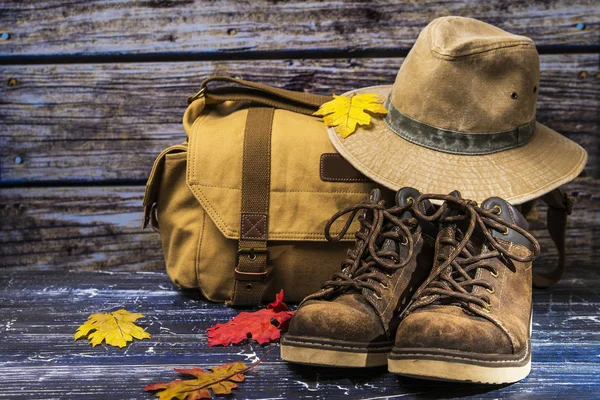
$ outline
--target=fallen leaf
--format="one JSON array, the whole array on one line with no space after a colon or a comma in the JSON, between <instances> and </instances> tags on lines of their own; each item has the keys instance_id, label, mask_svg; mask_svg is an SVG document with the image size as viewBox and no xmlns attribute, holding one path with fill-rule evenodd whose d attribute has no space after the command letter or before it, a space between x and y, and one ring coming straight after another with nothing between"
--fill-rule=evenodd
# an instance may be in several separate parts
<instances>
[{"instance_id":1,"label":"fallen leaf","mask_svg":"<svg viewBox=\"0 0 600 400\"><path fill-rule=\"evenodd\" d=\"M245 379L245 373L254 368L272 351L268 350L262 358L249 366L241 362L234 362L210 368L206 371L198 367L190 369L175 369L178 373L195 377L195 379L187 379L183 380L179 379L166 383L162 383L150 384L143 388L144 391L161 391L158 394L160 400L170 400L174 398L180 400L185 400L212 399L211 391L216 395L223 395L232 394L232 390L238 387L237 383L242 383Z\"/></svg>"},{"instance_id":2,"label":"fallen leaf","mask_svg":"<svg viewBox=\"0 0 600 400\"><path fill-rule=\"evenodd\" d=\"M384 115L388 113L386 109L381 103L385 100L376 94L357 94L349 98L344 96L333 95L334 99L322 105L313 115L322 116L325 124L330 127L335 127L336 130L344 139L356 131L356 125L370 125L372 116L364 111L368 111L372 113Z\"/></svg>"},{"instance_id":3,"label":"fallen leaf","mask_svg":"<svg viewBox=\"0 0 600 400\"><path fill-rule=\"evenodd\" d=\"M281 334L281 330L286 328L295 311L288 311L287 305L283 302L284 294L283 289L276 296L276 300L268 305L267 307L254 312L242 312L225 324L217 324L207 329L208 345L211 346L237 344L248 338L255 340L260 344L265 344L280 338Z\"/></svg>"},{"instance_id":4,"label":"fallen leaf","mask_svg":"<svg viewBox=\"0 0 600 400\"><path fill-rule=\"evenodd\" d=\"M91 345L95 347L104 341L109 345L122 348L126 346L127 342L131 341L135 338L138 339L151 338L150 334L140 327L134 324L136 320L144 316L139 313L131 313L123 309L117 311L106 313L96 313L89 316L87 321L80 326L74 335L74 341L86 337Z\"/></svg>"}]
</instances>

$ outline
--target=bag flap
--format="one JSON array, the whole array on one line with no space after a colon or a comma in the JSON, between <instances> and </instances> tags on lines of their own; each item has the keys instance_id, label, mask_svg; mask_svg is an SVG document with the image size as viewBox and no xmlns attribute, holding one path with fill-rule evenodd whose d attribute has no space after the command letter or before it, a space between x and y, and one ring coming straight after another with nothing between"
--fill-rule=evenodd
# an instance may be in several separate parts
<instances>
[{"instance_id":1,"label":"bag flap","mask_svg":"<svg viewBox=\"0 0 600 400\"><path fill-rule=\"evenodd\" d=\"M324 228L327 221L337 211L361 201L376 184L371 182L324 182L320 176L320 160L323 153L337 153L327 135L326 128L321 119L284 110L275 110L272 126L269 219L268 240L302 240L325 241ZM245 127L249 102L227 102L206 108L190 127L187 178L188 187L226 238L239 239L240 227L242 172ZM341 227L341 222L332 229L332 234L336 235ZM353 239L354 225L344 239Z\"/></svg>"}]
</instances>

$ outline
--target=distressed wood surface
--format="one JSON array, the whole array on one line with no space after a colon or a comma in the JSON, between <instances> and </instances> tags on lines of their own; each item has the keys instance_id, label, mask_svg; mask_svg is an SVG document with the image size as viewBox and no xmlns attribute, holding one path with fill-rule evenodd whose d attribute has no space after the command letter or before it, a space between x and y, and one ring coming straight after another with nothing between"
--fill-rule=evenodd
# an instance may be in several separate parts
<instances>
[{"instance_id":1,"label":"distressed wood surface","mask_svg":"<svg viewBox=\"0 0 600 400\"><path fill-rule=\"evenodd\" d=\"M590 157L584 175L566 187L577 203L568 227L568 268L565 278L552 290L534 292L533 373L517 384L495 387L428 382L396 377L381 369L368 370L315 368L290 365L280 360L278 346L247 380L235 393L235 398L362 399L411 398L560 398L597 399L600 388L600 275L598 266L600 225L600 42L600 10L596 1L436 0L430 2L299 0L214 1L188 0L79 0L63 1L5 0L0 3L0 345L1 398L94 399L149 399L157 397L140 391L145 384L179 378L173 367L208 367L231 361L253 362L268 349L253 344L224 348L207 348L205 328L235 316L236 310L204 301L196 291L178 292L166 276L159 237L153 231L140 231L142 187L155 156L167 146L185 139L180 123L188 95L195 92L202 78L212 74L231 75L296 90L336 94L357 87L392 83L404 56L423 27L435 17L450 14L474 17L534 39L540 51L542 72L538 119L586 147ZM141 323L153 336L121 350L103 345L93 349L84 341L73 342L72 335L90 313L124 308L145 314ZM550 266L557 260L542 219L533 223L533 230L544 250L535 268Z\"/></svg>"},{"instance_id":2,"label":"distressed wood surface","mask_svg":"<svg viewBox=\"0 0 600 400\"><path fill-rule=\"evenodd\" d=\"M48 398L86 399L111 398L150 399L155 397L140 390L148 383L171 380L178 377L173 367L207 367L234 361L252 362L269 348L275 349L235 392L234 398L272 398L321 399L352 398L374 399L397 398L453 398L469 396L476 398L504 398L511 397L596 399L600 388L600 294L597 289L600 284L600 271L592 265L583 265L577 270L571 270L558 286L550 290L534 291L533 348L532 371L528 378L513 385L493 386L432 382L398 377L381 368L365 370L304 367L285 363L280 359L278 345L261 346L252 344L230 347L207 347L205 329L217 322L224 322L238 312L221 304L207 303L195 293L176 291L165 273L152 272L32 271L28 274L8 269L0 270L0 360L0 372L3 378L0 398ZM123 350L103 345L93 348L83 340L73 342L73 333L90 313L115 310L122 307L145 314L140 323L152 336L149 340L134 342Z\"/></svg>"},{"instance_id":3,"label":"distressed wood surface","mask_svg":"<svg viewBox=\"0 0 600 400\"><path fill-rule=\"evenodd\" d=\"M54 181L145 180L158 153L168 146L185 140L180 120L186 107L187 96L195 92L203 78L212 74L231 75L290 89L326 93L339 93L358 87L393 83L402 58L369 58L359 59L232 61L170 63L148 63L0 66L0 122L0 183ZM539 120L581 144L589 153L587 173L599 177L600 138L598 112L600 105L600 68L596 54L568 54L541 56L542 76L538 109Z\"/></svg>"},{"instance_id":4,"label":"distressed wood surface","mask_svg":"<svg viewBox=\"0 0 600 400\"><path fill-rule=\"evenodd\" d=\"M566 45L573 46L598 46L597 36L600 31L600 13L594 0L574 1L561 0L524 2L516 0L498 0L482 2L472 0L454 1L437 0L426 3L385 0L369 1L332 1L304 0L288 1L258 0L240 2L235 0L215 1L188 0L174 1L151 0L147 1L68 1L7 0L0 5L0 28L11 36L0 44L0 57L15 56L30 56L34 61L44 56L87 55L111 56L145 54L160 55L171 54L181 58L193 53L211 57L270 52L291 53L301 51L316 53L381 49L405 51L411 47L420 30L434 18L447 15L469 16L488 22L514 33L529 36L540 46Z\"/></svg>"},{"instance_id":5,"label":"distressed wood surface","mask_svg":"<svg viewBox=\"0 0 600 400\"><path fill-rule=\"evenodd\" d=\"M143 186L107 186L103 187L64 187L0 189L0 267L29 271L33 269L72 270L164 270L164 264L159 236L151 230L141 231ZM567 185L566 189L575 199L575 209L569 220L568 239L568 265L572 268L596 264L599 256L600 243L597 239L600 235L600 180L585 177ZM555 261L556 253L545 228L545 213L541 212L539 220L532 225L534 234L540 240L543 247L543 255L536 263L536 267L547 267Z\"/></svg>"}]
</instances>

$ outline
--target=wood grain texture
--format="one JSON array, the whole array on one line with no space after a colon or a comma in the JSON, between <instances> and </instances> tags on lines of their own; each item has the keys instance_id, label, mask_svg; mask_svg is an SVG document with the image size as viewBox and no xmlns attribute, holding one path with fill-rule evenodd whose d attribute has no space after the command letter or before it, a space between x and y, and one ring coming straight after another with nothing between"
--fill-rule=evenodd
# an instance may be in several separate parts
<instances>
[{"instance_id":1,"label":"wood grain texture","mask_svg":"<svg viewBox=\"0 0 600 400\"><path fill-rule=\"evenodd\" d=\"M250 343L231 347L207 347L205 330L216 322L225 322L238 312L221 304L207 303L196 294L176 291L164 273L83 271L57 272L32 271L28 274L6 269L0 270L0 356L0 371L3 377L1 398L45 398L88 399L109 398L150 399L155 397L140 390L148 383L171 380L178 377L173 368L191 366L208 367L231 361L251 362L271 348L275 349L235 392L235 398L266 398L325 399L352 398L374 399L395 398L454 398L470 396L474 398L562 398L595 399L599 391L600 353L600 337L598 313L600 309L600 271L591 264L576 270L571 270L560 284L551 290L534 290L533 348L532 371L528 378L513 385L493 386L433 382L397 377L382 369L333 369L297 366L281 361L277 344L262 346ZM145 314L139 322L152 336L149 340L135 341L123 350L103 345L93 348L84 340L73 342L73 333L90 313L114 310L121 307Z\"/></svg>"},{"instance_id":2,"label":"wood grain texture","mask_svg":"<svg viewBox=\"0 0 600 400\"><path fill-rule=\"evenodd\" d=\"M164 270L164 263L159 236L150 230L141 231L143 187L136 186L75 187L26 188L2 189L0 193L0 266L25 271L34 270ZM594 265L600 255L600 245L597 239L600 234L600 180L586 178L577 180L567 185L566 189L576 200L575 210L569 220L568 239L568 268L577 268L581 265ZM545 228L545 212L533 226L533 232L543 245L543 255L536 263L536 267L543 268L553 265L556 259L556 253Z\"/></svg>"},{"instance_id":3,"label":"wood grain texture","mask_svg":"<svg viewBox=\"0 0 600 400\"><path fill-rule=\"evenodd\" d=\"M255 61L223 61L188 63L148 63L0 66L0 122L0 183L20 182L63 181L145 180L158 153L168 146L185 140L181 124L187 96L195 92L203 78L212 74L232 75L289 89L325 93L339 93L359 87L393 83L402 58L368 58L364 59L285 60ZM587 173L599 177L600 135L598 113L600 106L600 86L598 56L593 54L541 56L542 76L538 109L539 120L576 141L586 148L589 154Z\"/></svg>"},{"instance_id":4,"label":"wood grain texture","mask_svg":"<svg viewBox=\"0 0 600 400\"><path fill-rule=\"evenodd\" d=\"M600 13L594 0L574 1L561 0L524 2L516 0L496 0L483 2L471 0L454 1L438 0L425 4L418 2L399 2L390 0L364 1L297 0L293 1L260 0L246 1L227 0L223 1L193 0L165 1L159 0L137 1L65 1L7 0L0 7L0 27L10 34L10 39L0 43L0 56L25 55L37 58L58 55L97 55L174 54L180 57L191 54L204 54L211 56L265 52L291 53L306 50L323 54L330 51L357 51L375 49L405 50L411 47L420 30L437 16L456 15L478 18L514 33L532 37L538 46L559 45L598 45L597 38L600 31Z\"/></svg>"}]
</instances>

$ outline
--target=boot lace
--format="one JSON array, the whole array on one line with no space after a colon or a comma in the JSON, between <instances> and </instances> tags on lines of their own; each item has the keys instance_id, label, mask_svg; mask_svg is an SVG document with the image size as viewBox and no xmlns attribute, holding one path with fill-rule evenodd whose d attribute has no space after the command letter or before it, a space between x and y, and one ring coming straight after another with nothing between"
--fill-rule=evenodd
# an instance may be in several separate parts
<instances>
[{"instance_id":1,"label":"boot lace","mask_svg":"<svg viewBox=\"0 0 600 400\"><path fill-rule=\"evenodd\" d=\"M472 305L477 305L487 312L492 304L489 295L495 290L486 280L475 278L478 268L488 269L494 278L498 273L491 260L499 257L508 262L512 260L522 262L530 262L539 255L540 247L536 239L524 229L499 217L498 212L485 210L478 206L476 202L449 195L421 195L415 202L414 212L417 218L429 221L439 221L442 226L468 220L468 228L463 234L459 229L455 229L454 237L445 237L438 235L436 248L440 249L445 246L451 246L452 250L449 254L438 251L437 258L434 262L434 270L415 294L412 305L407 309L407 313L442 299L449 302L456 302L470 309ZM501 243L492 234L492 230L508 234L508 228L516 231L533 244L533 251L525 256L517 254ZM418 204L426 199L431 200L444 200L443 204L434 214L428 215L419 212ZM471 242L471 238L477 227L487 242L478 250ZM487 290L474 293L474 287L481 287ZM452 206L454 213L449 215L445 211Z\"/></svg>"},{"instance_id":2,"label":"boot lace","mask_svg":"<svg viewBox=\"0 0 600 400\"><path fill-rule=\"evenodd\" d=\"M417 226L417 221L414 217L404 218L399 217L405 212L411 209L414 200L409 200L406 205L386 208L383 201L376 202L367 201L346 208L333 215L326 224L325 233L327 240L334 242L340 241L346 233L356 216L361 213L358 217L360 228L355 234L356 242L354 248L347 251L347 259L342 262L342 271L334 274L331 280L323 282L322 289L330 288L344 291L353 288L357 290L366 289L372 290L376 298L381 298L381 290L387 288L387 284L394 271L403 267L410 261L413 253L413 240L411 230ZM408 253L403 260L398 252L382 248L387 238L408 247ZM346 214L350 214L340 232L335 236L331 236L330 230L333 223ZM370 214L370 218L365 218L365 214Z\"/></svg>"}]
</instances>

